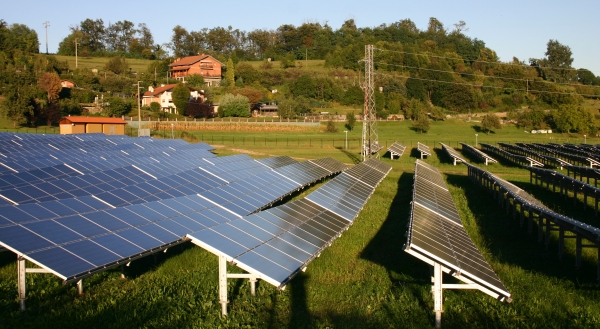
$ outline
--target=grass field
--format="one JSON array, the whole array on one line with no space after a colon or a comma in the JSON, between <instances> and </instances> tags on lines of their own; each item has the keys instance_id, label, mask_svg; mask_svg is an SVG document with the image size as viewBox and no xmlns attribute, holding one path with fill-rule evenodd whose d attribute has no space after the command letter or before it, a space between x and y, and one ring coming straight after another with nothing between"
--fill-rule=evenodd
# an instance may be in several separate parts
<instances>
[{"instance_id":1,"label":"grass field","mask_svg":"<svg viewBox=\"0 0 600 329\"><path fill-rule=\"evenodd\" d=\"M77 56L77 67L80 68L92 69L96 69L100 72L102 71L105 65L110 59L112 57L91 57ZM153 60L141 59L137 59L127 58L126 60L129 65L131 71L140 72L146 72L148 66ZM60 61L67 61L71 70L74 70L76 67L76 60L75 56L53 55Z\"/></svg>"},{"instance_id":2,"label":"grass field","mask_svg":"<svg viewBox=\"0 0 600 329\"><path fill-rule=\"evenodd\" d=\"M157 264L151 256L134 262L126 270L126 279L121 281L119 269L107 271L84 280L84 296L78 297L75 285L63 286L55 276L44 274L27 274L27 312L18 312L15 255L9 252L0 253L0 328L71 328L94 327L129 328L431 328L434 323L429 266L402 251L409 216L415 155L410 149L418 140L432 146L441 141L453 146L462 141L474 144L476 132L481 143L528 141L583 142L581 137L556 134L549 136L527 134L512 126L488 135L478 131L475 122L447 121L433 122L429 134L420 134L410 129L410 122L379 122L379 136L383 146L395 140L403 142L410 147L400 160L381 159L393 167L348 231L309 265L307 271L294 278L283 292L263 282L258 283L256 296L250 296L248 281L229 280L229 316L222 319L218 302L217 257L189 243L159 255ZM585 249L583 269L575 272L574 247L571 240L562 263L557 259L558 243L552 243L548 250L501 209L493 198L470 182L464 165L453 166L438 147L426 161L443 172L467 231L513 296L513 304L501 303L477 291L444 291L443 328L596 328L600 326L600 293L596 275L596 249ZM350 164L359 161L358 146L361 126L349 134L350 147L345 150L343 126L339 124L340 131L334 134L314 132L300 133L272 133L188 132L216 146L218 155L246 153L256 157L287 155L300 159L331 157ZM555 210L596 226L600 226L590 209L582 212L581 201L564 200L545 188L530 185L528 171L505 164L494 164L485 168L525 189ZM587 143L598 143L596 139L587 138ZM304 196L309 190L293 198ZM325 139L323 147L318 140Z\"/></svg>"}]
</instances>

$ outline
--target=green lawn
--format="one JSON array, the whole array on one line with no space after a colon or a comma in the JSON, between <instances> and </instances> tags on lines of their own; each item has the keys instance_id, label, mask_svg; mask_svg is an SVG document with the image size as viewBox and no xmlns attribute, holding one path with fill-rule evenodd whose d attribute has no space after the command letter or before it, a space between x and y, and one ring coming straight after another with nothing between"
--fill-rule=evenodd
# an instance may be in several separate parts
<instances>
[{"instance_id":1,"label":"green lawn","mask_svg":"<svg viewBox=\"0 0 600 329\"><path fill-rule=\"evenodd\" d=\"M100 72L103 71L104 65L109 61L111 57L89 57L77 56L77 64L78 68L96 69ZM126 59L132 71L139 72L146 72L148 66L153 60L139 59L134 59L128 58ZM75 56L52 55L61 61L67 61L71 70L74 70L76 67L76 60Z\"/></svg>"},{"instance_id":2,"label":"green lawn","mask_svg":"<svg viewBox=\"0 0 600 329\"><path fill-rule=\"evenodd\" d=\"M28 311L18 312L15 255L9 252L0 253L0 328L71 328L94 327L129 328L432 328L434 320L429 266L402 251L409 214L415 157L409 148L400 160L381 159L393 167L350 228L315 260L281 292L263 281L258 284L256 297L250 296L248 282L229 279L229 316L222 319L218 302L217 257L191 244L173 248L158 256L158 264L150 256L134 262L126 270L127 279L121 281L119 269L107 271L84 280L85 295L77 298L75 285L62 286L58 278L45 274L27 274ZM574 270L573 241L568 241L566 257L559 263L557 242L548 249L537 243L537 235L531 236L500 208L495 200L467 179L465 165L454 166L437 147L427 162L437 167L444 174L466 229L513 296L513 304L501 303L478 291L445 291L444 300L443 328L596 328L600 326L600 294L596 277L596 249L585 249L583 269L579 273ZM344 130L334 134L322 133L271 134L261 133L195 133L197 137L211 143L207 136L213 136L218 155L246 153L256 157L284 155L300 158L317 158L330 156L346 163L357 162L361 126L357 123L356 130L350 133L351 147L347 150L343 148ZM415 147L417 140L432 146L441 141L455 146L460 140L474 144L476 129L473 122L447 121L433 123L429 134L419 134L410 129L410 122L379 122L379 134L382 144L396 140ZM584 212L570 200L564 200L546 189L530 185L528 171L511 166L494 163L486 168L526 189L556 211L599 226L589 208ZM478 142L550 141L549 136L527 134L514 127L506 127L490 135L479 133ZM564 142L568 137L555 134L552 141ZM267 145L251 142L254 138L266 140ZM582 142L574 137L569 137L569 142ZM321 148L319 138L326 141Z\"/></svg>"}]
</instances>

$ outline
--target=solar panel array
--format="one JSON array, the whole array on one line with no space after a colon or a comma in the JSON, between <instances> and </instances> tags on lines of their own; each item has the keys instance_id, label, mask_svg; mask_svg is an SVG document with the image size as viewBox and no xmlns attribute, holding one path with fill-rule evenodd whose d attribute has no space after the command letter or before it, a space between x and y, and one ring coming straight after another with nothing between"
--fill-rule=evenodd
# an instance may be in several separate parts
<instances>
[{"instance_id":1,"label":"solar panel array","mask_svg":"<svg viewBox=\"0 0 600 329\"><path fill-rule=\"evenodd\" d=\"M497 160L496 160L485 153L474 147L468 144L464 143L461 142L462 149L467 151L474 155L480 159L485 162L485 165L488 165L489 162L496 163L497 163Z\"/></svg>"},{"instance_id":2,"label":"solar panel array","mask_svg":"<svg viewBox=\"0 0 600 329\"><path fill-rule=\"evenodd\" d=\"M388 150L390 153L390 158L393 159L394 159L395 156L400 157L402 156L406 148L407 147L402 144L397 142L393 142L388 149Z\"/></svg>"},{"instance_id":3,"label":"solar panel array","mask_svg":"<svg viewBox=\"0 0 600 329\"><path fill-rule=\"evenodd\" d=\"M371 195L378 184L391 170L390 166L372 158L342 173L321 187L302 199L259 212L250 216L188 234L193 243L217 255L226 257L228 261L277 287L282 287L295 275L306 266L349 227Z\"/></svg>"},{"instance_id":4,"label":"solar panel array","mask_svg":"<svg viewBox=\"0 0 600 329\"><path fill-rule=\"evenodd\" d=\"M441 175L436 168L417 159L415 169L413 199L407 242L404 247L405 251L418 258L423 260L432 265L436 263L440 264L450 272L460 279L469 283L473 282L479 285L479 289L500 299L510 298L510 294L466 233L459 215Z\"/></svg>"},{"instance_id":5,"label":"solar panel array","mask_svg":"<svg viewBox=\"0 0 600 329\"><path fill-rule=\"evenodd\" d=\"M243 217L266 207L309 184L345 169L344 165L332 159L323 159L299 163L288 157L255 160L245 155L218 157L207 151L212 148L205 144L190 144L180 141L121 137L117 138L103 135L29 136L0 134L0 140L17 140L22 146L2 148L3 159L19 158L20 163L37 164L28 168L24 166L0 176L3 181L14 183L0 188L0 193L6 202L0 206L0 245L20 255L69 282L183 242L186 234ZM71 167L82 168L71 175L33 175L42 179L29 183L22 177L16 179L14 175L36 172L55 173L55 163L32 159L44 159L44 152L48 153L48 144L58 147L71 146L71 151L83 150L87 156L72 159ZM143 150L139 156L129 156L139 150ZM144 158L147 162L130 164ZM149 157L144 151L153 152Z\"/></svg>"},{"instance_id":6,"label":"solar panel array","mask_svg":"<svg viewBox=\"0 0 600 329\"><path fill-rule=\"evenodd\" d=\"M440 142L440 146L441 145L443 150L453 159L454 163L455 166L456 164L456 162L464 162L462 163L468 162L462 157L463 156L459 153L453 148L445 144Z\"/></svg>"}]
</instances>

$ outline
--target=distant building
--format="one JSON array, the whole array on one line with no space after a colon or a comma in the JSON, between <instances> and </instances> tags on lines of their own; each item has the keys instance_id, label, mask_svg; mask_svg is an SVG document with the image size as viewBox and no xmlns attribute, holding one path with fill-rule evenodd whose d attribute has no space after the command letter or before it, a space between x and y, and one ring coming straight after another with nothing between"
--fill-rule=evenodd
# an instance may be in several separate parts
<instances>
[{"instance_id":1,"label":"distant building","mask_svg":"<svg viewBox=\"0 0 600 329\"><path fill-rule=\"evenodd\" d=\"M223 63L209 55L202 54L198 56L190 56L182 58L177 58L174 62L169 65L169 70L171 77L184 82L186 77L196 74L201 75L208 86L218 86L221 81Z\"/></svg>"},{"instance_id":2,"label":"distant building","mask_svg":"<svg viewBox=\"0 0 600 329\"><path fill-rule=\"evenodd\" d=\"M172 100L172 92L176 84L170 84L166 85L161 85L160 87L154 88L152 86L148 87L148 91L143 94L142 101L142 106L150 106L151 102L156 102L160 104L163 112L178 114L179 112ZM190 102L204 102L204 93L201 89L200 91L188 87L190 90Z\"/></svg>"},{"instance_id":3,"label":"distant building","mask_svg":"<svg viewBox=\"0 0 600 329\"><path fill-rule=\"evenodd\" d=\"M65 79L61 79L60 81L62 88L67 88L71 89L75 87L75 83L73 81Z\"/></svg>"},{"instance_id":4,"label":"distant building","mask_svg":"<svg viewBox=\"0 0 600 329\"><path fill-rule=\"evenodd\" d=\"M101 133L113 135L125 135L125 125L128 123L124 120L119 118L94 117L72 116L62 118L59 123L61 134L73 134L96 133Z\"/></svg>"}]
</instances>

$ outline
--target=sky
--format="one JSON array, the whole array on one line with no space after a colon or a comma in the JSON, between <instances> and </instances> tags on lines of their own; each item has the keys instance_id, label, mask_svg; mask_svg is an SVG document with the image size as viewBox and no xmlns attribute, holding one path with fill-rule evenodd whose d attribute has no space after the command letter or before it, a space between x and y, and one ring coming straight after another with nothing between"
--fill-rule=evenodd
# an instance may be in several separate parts
<instances>
[{"instance_id":1,"label":"sky","mask_svg":"<svg viewBox=\"0 0 600 329\"><path fill-rule=\"evenodd\" d=\"M173 27L179 25L190 31L198 31L203 28L226 27L248 31L256 29L275 29L284 24L301 25L304 21L325 23L337 30L345 20L354 19L357 27L373 27L396 22L403 19L411 19L420 30L425 30L430 17L435 17L450 31L461 20L466 22L467 36L484 41L487 47L495 51L502 61L511 61L514 56L523 61L533 58L543 58L548 40L553 39L571 48L574 68L585 68L600 76L600 40L595 23L600 12L600 0L586 0L561 1L553 0L504 0L500 1L444 0L423 0L419 1L393 0L389 1L373 0L368 1L346 0L263 1L259 0L251 1L224 0L209 2L181 0L173 1L132 0L74 1L23 0L11 1L3 0L0 18L10 24L15 23L25 24L37 32L40 43L40 52L45 52L46 41L44 23L48 20L48 46L50 54L57 52L59 43L70 33L69 28L88 18L95 19L101 18L105 24L128 20L136 24L145 22L154 36L155 43L169 43Z\"/></svg>"}]
</instances>

